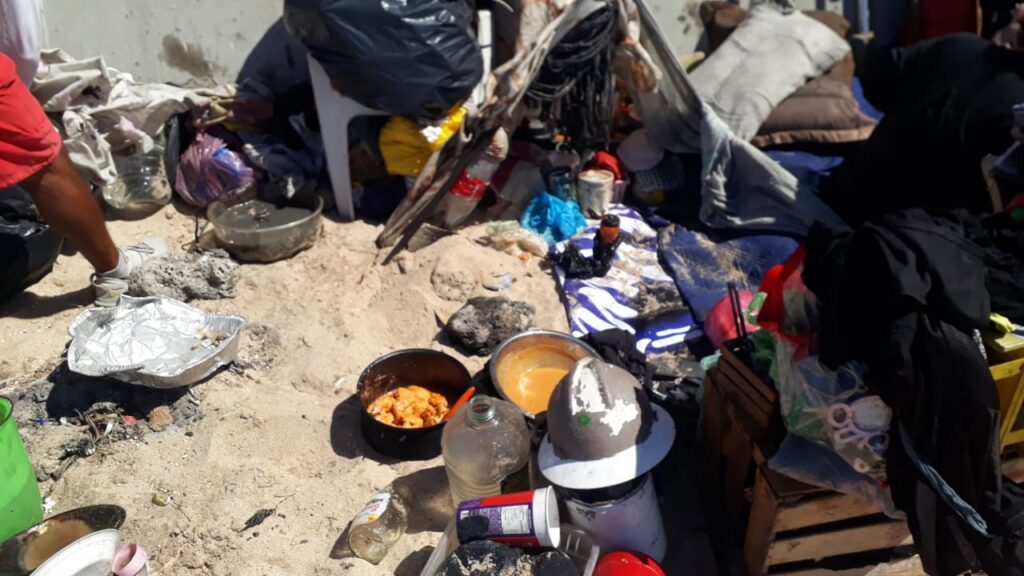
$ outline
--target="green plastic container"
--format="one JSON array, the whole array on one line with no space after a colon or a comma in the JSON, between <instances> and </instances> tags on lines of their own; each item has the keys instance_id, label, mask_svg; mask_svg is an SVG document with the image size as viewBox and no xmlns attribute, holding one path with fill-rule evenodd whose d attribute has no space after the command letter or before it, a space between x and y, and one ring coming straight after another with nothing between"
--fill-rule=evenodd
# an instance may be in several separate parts
<instances>
[{"instance_id":1,"label":"green plastic container","mask_svg":"<svg viewBox=\"0 0 1024 576\"><path fill-rule=\"evenodd\" d=\"M26 452L13 417L13 402L5 397L0 397L0 543L40 522L43 515L41 497L33 468Z\"/></svg>"}]
</instances>

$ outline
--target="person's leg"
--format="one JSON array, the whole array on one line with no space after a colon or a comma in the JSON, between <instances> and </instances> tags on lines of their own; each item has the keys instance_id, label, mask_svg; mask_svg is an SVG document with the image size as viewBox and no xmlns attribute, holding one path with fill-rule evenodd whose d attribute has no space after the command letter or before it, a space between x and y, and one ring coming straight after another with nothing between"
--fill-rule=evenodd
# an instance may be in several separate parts
<instances>
[{"instance_id":1,"label":"person's leg","mask_svg":"<svg viewBox=\"0 0 1024 576\"><path fill-rule=\"evenodd\" d=\"M24 181L22 185L30 195L44 221L65 238L90 262L98 274L114 270L118 266L120 255L106 227L106 223L98 204L86 184L78 174L66 153L62 151L52 163Z\"/></svg>"}]
</instances>

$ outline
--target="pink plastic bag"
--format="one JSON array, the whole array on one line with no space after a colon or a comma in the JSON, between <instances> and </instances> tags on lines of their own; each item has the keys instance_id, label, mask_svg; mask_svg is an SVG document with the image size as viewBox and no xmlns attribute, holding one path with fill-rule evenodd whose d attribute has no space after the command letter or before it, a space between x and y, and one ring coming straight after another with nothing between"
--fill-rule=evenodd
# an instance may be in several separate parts
<instances>
[{"instance_id":1,"label":"pink plastic bag","mask_svg":"<svg viewBox=\"0 0 1024 576\"><path fill-rule=\"evenodd\" d=\"M223 140L206 132L201 132L181 156L177 169L175 189L188 204L203 208L219 198L224 192L246 187L254 183L255 176L252 168L246 164L241 156L229 149Z\"/></svg>"}]
</instances>

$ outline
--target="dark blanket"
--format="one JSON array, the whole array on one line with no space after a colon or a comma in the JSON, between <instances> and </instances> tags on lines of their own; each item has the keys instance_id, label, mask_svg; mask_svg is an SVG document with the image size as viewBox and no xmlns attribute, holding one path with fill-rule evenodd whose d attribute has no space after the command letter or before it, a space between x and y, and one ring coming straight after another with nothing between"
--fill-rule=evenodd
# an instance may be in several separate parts
<instances>
[{"instance_id":1,"label":"dark blanket","mask_svg":"<svg viewBox=\"0 0 1024 576\"><path fill-rule=\"evenodd\" d=\"M911 210L875 219L853 231L817 226L809 233L803 278L822 303L822 329L819 335L821 359L831 366L853 359L864 361L870 372L869 385L893 408L895 420L887 466L895 504L906 513L926 571L930 574L955 574L982 567L988 574L1018 574L1024 560L1016 550L1024 530L1019 514L1024 510L1024 501L1003 490L999 469L999 405L997 391L978 346L969 334L987 325L991 308L985 285L985 251L966 237L963 223L952 217Z\"/></svg>"},{"instance_id":2,"label":"dark blanket","mask_svg":"<svg viewBox=\"0 0 1024 576\"><path fill-rule=\"evenodd\" d=\"M728 282L735 282L739 289L756 292L765 273L769 268L782 263L794 252L798 245L796 241L786 237L763 235L742 237L726 241L717 241L702 233L687 229L679 225L672 225L660 231L658 240L660 258L667 271L672 277L697 321L703 322L713 307L728 294Z\"/></svg>"},{"instance_id":3,"label":"dark blanket","mask_svg":"<svg viewBox=\"0 0 1024 576\"><path fill-rule=\"evenodd\" d=\"M917 207L949 209L965 208L975 212L992 210L979 162L987 154L1002 154L1012 143L1013 105L1024 101L1024 54L1003 49L973 35L955 35L902 48L869 52L859 71L867 99L885 114L869 140L860 145L823 185L823 197L847 222L854 224L893 211Z\"/></svg>"}]
</instances>

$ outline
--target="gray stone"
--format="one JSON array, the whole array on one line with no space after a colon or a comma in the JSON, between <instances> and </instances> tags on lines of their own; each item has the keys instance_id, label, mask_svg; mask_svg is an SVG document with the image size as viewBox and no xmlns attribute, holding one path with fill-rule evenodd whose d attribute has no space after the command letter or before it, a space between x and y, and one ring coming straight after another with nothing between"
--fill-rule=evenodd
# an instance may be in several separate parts
<instances>
[{"instance_id":1,"label":"gray stone","mask_svg":"<svg viewBox=\"0 0 1024 576\"><path fill-rule=\"evenodd\" d=\"M455 302L464 302L471 296L477 285L477 279L472 273L459 267L456 260L447 256L441 256L431 275L431 284L435 293L439 297L445 300Z\"/></svg>"},{"instance_id":2,"label":"gray stone","mask_svg":"<svg viewBox=\"0 0 1024 576\"><path fill-rule=\"evenodd\" d=\"M473 298L450 318L445 330L453 342L470 353L482 356L488 355L503 341L532 327L535 313L535 309L527 303L512 300L502 297L493 298Z\"/></svg>"},{"instance_id":3,"label":"gray stone","mask_svg":"<svg viewBox=\"0 0 1024 576\"><path fill-rule=\"evenodd\" d=\"M234 297L234 289L237 281L239 265L223 250L212 250L199 253L171 253L147 261L134 271L129 279L129 294L136 296L164 296L185 302L193 300L208 300Z\"/></svg>"}]
</instances>

